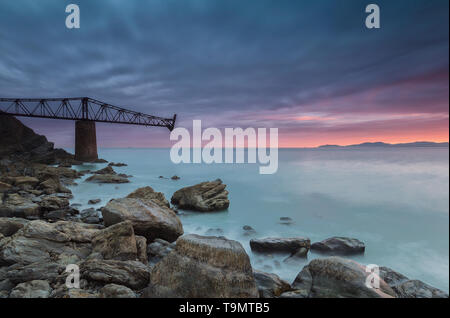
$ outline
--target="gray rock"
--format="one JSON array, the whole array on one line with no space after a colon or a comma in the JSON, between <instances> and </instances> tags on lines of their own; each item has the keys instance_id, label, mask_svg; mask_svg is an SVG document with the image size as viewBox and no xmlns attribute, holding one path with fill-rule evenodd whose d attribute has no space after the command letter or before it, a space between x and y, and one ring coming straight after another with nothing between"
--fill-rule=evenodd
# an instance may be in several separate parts
<instances>
[{"instance_id":1,"label":"gray rock","mask_svg":"<svg viewBox=\"0 0 450 318\"><path fill-rule=\"evenodd\" d=\"M229 206L228 193L225 189L226 185L219 179L211 182L205 182L192 186L183 188L175 192L171 199L172 204L177 205L181 209L191 210L203 212L218 211L227 209Z\"/></svg>"},{"instance_id":2,"label":"gray rock","mask_svg":"<svg viewBox=\"0 0 450 318\"><path fill-rule=\"evenodd\" d=\"M306 249L308 251L310 247L310 241L308 238L300 237L295 237L293 238L272 238L254 239L250 240L250 246L252 250L257 252L264 253L271 253L276 252L281 253L286 252L291 253L295 253L302 248Z\"/></svg>"},{"instance_id":3,"label":"gray rock","mask_svg":"<svg viewBox=\"0 0 450 318\"><path fill-rule=\"evenodd\" d=\"M150 277L150 271L148 267L140 262L136 261L103 260L95 259L90 259L81 263L80 267L81 275L88 280L107 284L112 283L126 286L133 289L140 289L145 287L148 285Z\"/></svg>"},{"instance_id":4,"label":"gray rock","mask_svg":"<svg viewBox=\"0 0 450 318\"><path fill-rule=\"evenodd\" d=\"M125 183L129 183L130 181L126 178L122 176L110 174L95 174L86 179L86 182L97 183L111 183L116 184Z\"/></svg>"},{"instance_id":5,"label":"gray rock","mask_svg":"<svg viewBox=\"0 0 450 318\"><path fill-rule=\"evenodd\" d=\"M155 239L152 243L148 244L147 249L147 254L149 262L149 264L153 266L170 253L175 247L175 243L171 243L163 240L161 239Z\"/></svg>"},{"instance_id":6,"label":"gray rock","mask_svg":"<svg viewBox=\"0 0 450 318\"><path fill-rule=\"evenodd\" d=\"M443 291L433 287L419 280L411 280L407 277L402 274L395 271L387 267L379 267L379 273L380 277L393 289L396 294L398 298L447 298L450 296Z\"/></svg>"},{"instance_id":7,"label":"gray rock","mask_svg":"<svg viewBox=\"0 0 450 318\"><path fill-rule=\"evenodd\" d=\"M195 298L250 297L258 297L259 295L248 256L239 242L229 240L223 237L208 237L191 234L182 236L177 240L175 249L155 265L151 273L151 284L143 291L143 297L191 297Z\"/></svg>"},{"instance_id":8,"label":"gray rock","mask_svg":"<svg viewBox=\"0 0 450 318\"><path fill-rule=\"evenodd\" d=\"M90 199L88 202L88 204L93 204L91 205L97 204L101 202L101 199Z\"/></svg>"},{"instance_id":9,"label":"gray rock","mask_svg":"<svg viewBox=\"0 0 450 318\"><path fill-rule=\"evenodd\" d=\"M101 298L136 298L136 294L131 289L127 287L122 285L112 284L108 284L101 288L99 294Z\"/></svg>"},{"instance_id":10,"label":"gray rock","mask_svg":"<svg viewBox=\"0 0 450 318\"><path fill-rule=\"evenodd\" d=\"M0 233L4 235L6 237L10 236L14 234L25 225L29 222L28 220L20 218L11 218L1 217L0 220Z\"/></svg>"},{"instance_id":11,"label":"gray rock","mask_svg":"<svg viewBox=\"0 0 450 318\"><path fill-rule=\"evenodd\" d=\"M390 286L380 278L379 283L380 288L377 289L366 286L366 281L370 272L366 270L365 266L351 260L345 259L338 257L328 257L330 258L312 260L297 276L291 287L297 292L282 296L285 297L294 297L327 298L389 298L397 296Z\"/></svg>"},{"instance_id":12,"label":"gray rock","mask_svg":"<svg viewBox=\"0 0 450 318\"><path fill-rule=\"evenodd\" d=\"M308 250L307 248L302 247L297 251L291 254L290 256L283 260L283 262L288 263L302 262L303 261L307 258Z\"/></svg>"},{"instance_id":13,"label":"gray rock","mask_svg":"<svg viewBox=\"0 0 450 318\"><path fill-rule=\"evenodd\" d=\"M128 260L137 260L137 250L136 239L131 221L123 221L125 222L118 223L96 233L92 238L92 253L98 253L105 259L112 259L125 261Z\"/></svg>"},{"instance_id":14,"label":"gray rock","mask_svg":"<svg viewBox=\"0 0 450 318\"><path fill-rule=\"evenodd\" d=\"M143 200L135 198L123 198L110 200L107 205L101 209L105 225L108 226L127 220L132 222L135 233L145 237L151 241L158 237L171 242L176 240L179 236L183 234L183 228L180 220L174 211L164 206L160 206L151 200Z\"/></svg>"},{"instance_id":15,"label":"gray rock","mask_svg":"<svg viewBox=\"0 0 450 318\"><path fill-rule=\"evenodd\" d=\"M34 280L28 282L22 283L13 288L9 296L11 298L48 298L52 290L48 282L41 280Z\"/></svg>"},{"instance_id":16,"label":"gray rock","mask_svg":"<svg viewBox=\"0 0 450 318\"><path fill-rule=\"evenodd\" d=\"M364 243L355 238L339 237L333 237L324 240L320 242L313 243L311 246L311 250L332 255L343 255L360 254L364 253L365 249Z\"/></svg>"},{"instance_id":17,"label":"gray rock","mask_svg":"<svg viewBox=\"0 0 450 318\"><path fill-rule=\"evenodd\" d=\"M170 208L170 204L169 203L166 199L163 193L159 192L155 192L150 186L146 186L146 187L139 188L133 192L128 195L127 198L134 198L139 199L145 202L146 201L151 201L161 206L165 207Z\"/></svg>"},{"instance_id":18,"label":"gray rock","mask_svg":"<svg viewBox=\"0 0 450 318\"><path fill-rule=\"evenodd\" d=\"M280 296L283 293L292 289L289 283L279 278L277 275L256 270L253 270L254 275L255 279L259 292L259 296L262 298L272 298Z\"/></svg>"}]
</instances>

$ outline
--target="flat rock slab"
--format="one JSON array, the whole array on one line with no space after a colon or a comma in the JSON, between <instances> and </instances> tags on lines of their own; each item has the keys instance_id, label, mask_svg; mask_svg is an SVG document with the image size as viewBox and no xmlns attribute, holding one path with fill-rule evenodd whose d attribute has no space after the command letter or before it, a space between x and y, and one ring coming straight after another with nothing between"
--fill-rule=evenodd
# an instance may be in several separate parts
<instances>
[{"instance_id":1,"label":"flat rock slab","mask_svg":"<svg viewBox=\"0 0 450 318\"><path fill-rule=\"evenodd\" d=\"M365 252L365 247L364 243L359 240L354 238L340 237L333 237L324 240L320 242L313 243L311 246L311 250L332 255L342 255L361 254Z\"/></svg>"},{"instance_id":2,"label":"flat rock slab","mask_svg":"<svg viewBox=\"0 0 450 318\"><path fill-rule=\"evenodd\" d=\"M95 174L86 179L87 182L98 183L111 183L116 184L125 183L129 183L130 181L126 178L122 176L110 174Z\"/></svg>"},{"instance_id":3,"label":"flat rock slab","mask_svg":"<svg viewBox=\"0 0 450 318\"><path fill-rule=\"evenodd\" d=\"M254 239L250 240L250 246L252 250L257 252L264 253L295 253L301 249L309 250L310 246L310 241L308 238L300 237L296 237L294 238L272 238Z\"/></svg>"}]
</instances>

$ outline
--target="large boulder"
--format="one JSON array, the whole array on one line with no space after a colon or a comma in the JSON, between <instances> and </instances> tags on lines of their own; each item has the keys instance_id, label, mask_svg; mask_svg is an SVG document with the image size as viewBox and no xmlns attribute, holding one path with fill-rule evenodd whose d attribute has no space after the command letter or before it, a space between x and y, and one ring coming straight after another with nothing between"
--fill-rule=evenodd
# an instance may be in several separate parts
<instances>
[{"instance_id":1,"label":"large boulder","mask_svg":"<svg viewBox=\"0 0 450 318\"><path fill-rule=\"evenodd\" d=\"M250 246L252 250L257 252L264 253L296 253L302 249L306 249L306 253L310 247L310 241L308 238L300 237L295 237L293 238L270 238L254 239L250 240Z\"/></svg>"},{"instance_id":2,"label":"large boulder","mask_svg":"<svg viewBox=\"0 0 450 318\"><path fill-rule=\"evenodd\" d=\"M173 210L157 204L151 200L143 200L135 198L122 198L109 201L106 206L101 209L105 225L109 226L127 220L131 221L133 225L134 231L137 235L144 236L150 241L156 238L161 238L170 242L175 241L179 236L183 234L183 228L181 222Z\"/></svg>"},{"instance_id":3,"label":"large boulder","mask_svg":"<svg viewBox=\"0 0 450 318\"><path fill-rule=\"evenodd\" d=\"M23 283L22 283L13 288L9 296L11 298L47 298L50 296L52 289L47 281L39 280L35 280Z\"/></svg>"},{"instance_id":4,"label":"large boulder","mask_svg":"<svg viewBox=\"0 0 450 318\"><path fill-rule=\"evenodd\" d=\"M88 259L80 264L80 272L82 277L90 281L106 284L115 283L113 284L123 285L136 290L141 289L148 285L150 277L150 269L145 265L137 261L104 260L96 259Z\"/></svg>"},{"instance_id":5,"label":"large boulder","mask_svg":"<svg viewBox=\"0 0 450 318\"><path fill-rule=\"evenodd\" d=\"M139 188L133 192L128 195L127 198L135 198L140 199L144 201L152 201L157 204L161 206L168 207L169 209L170 205L169 203L166 199L163 193L159 192L155 192L150 186L146 186L146 187Z\"/></svg>"},{"instance_id":6,"label":"large boulder","mask_svg":"<svg viewBox=\"0 0 450 318\"><path fill-rule=\"evenodd\" d=\"M387 267L379 267L379 273L380 277L393 289L396 294L398 298L447 298L450 296L443 291L433 287L419 280L411 280L407 277L402 274L395 271Z\"/></svg>"},{"instance_id":7,"label":"large boulder","mask_svg":"<svg viewBox=\"0 0 450 318\"><path fill-rule=\"evenodd\" d=\"M330 258L312 260L297 276L292 285L296 292L290 292L281 296L291 297L295 296L299 297L322 298L389 298L396 297L395 293L389 285L378 276L379 288L370 287L366 285L369 275L377 275L370 271L364 266L354 261L337 257L328 257Z\"/></svg>"},{"instance_id":8,"label":"large boulder","mask_svg":"<svg viewBox=\"0 0 450 318\"><path fill-rule=\"evenodd\" d=\"M172 204L176 205L181 209L191 210L203 212L218 211L227 209L230 203L228 199L228 191L224 189L227 187L220 179L210 182L204 182L193 186L182 188L174 193L171 199Z\"/></svg>"},{"instance_id":9,"label":"large boulder","mask_svg":"<svg viewBox=\"0 0 450 318\"><path fill-rule=\"evenodd\" d=\"M331 255L343 255L360 254L364 253L365 249L364 243L359 240L354 238L340 237L332 237L319 242L313 243L311 246L311 250L322 253L325 253Z\"/></svg>"},{"instance_id":10,"label":"large boulder","mask_svg":"<svg viewBox=\"0 0 450 318\"><path fill-rule=\"evenodd\" d=\"M132 224L129 220L124 222L118 223L96 233L92 238L92 252L100 254L103 259L128 260L136 260L137 256L137 245Z\"/></svg>"},{"instance_id":11,"label":"large boulder","mask_svg":"<svg viewBox=\"0 0 450 318\"><path fill-rule=\"evenodd\" d=\"M259 296L262 298L272 298L280 296L283 293L291 290L292 289L289 283L283 280L278 276L274 274L263 272L258 270L254 270L254 275L255 279L259 292Z\"/></svg>"},{"instance_id":12,"label":"large boulder","mask_svg":"<svg viewBox=\"0 0 450 318\"><path fill-rule=\"evenodd\" d=\"M236 241L229 240L223 237L208 237L191 234L182 236L177 240L175 249L155 265L151 273L150 284L148 288L144 290L143 297L176 297L199 298L259 297L259 295L248 256L240 243Z\"/></svg>"}]
</instances>

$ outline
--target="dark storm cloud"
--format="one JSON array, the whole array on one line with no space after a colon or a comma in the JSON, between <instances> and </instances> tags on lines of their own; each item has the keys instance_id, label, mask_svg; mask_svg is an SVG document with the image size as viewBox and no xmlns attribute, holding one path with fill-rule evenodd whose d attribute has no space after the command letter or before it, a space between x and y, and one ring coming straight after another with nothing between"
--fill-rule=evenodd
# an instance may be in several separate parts
<instances>
[{"instance_id":1,"label":"dark storm cloud","mask_svg":"<svg viewBox=\"0 0 450 318\"><path fill-rule=\"evenodd\" d=\"M349 117L359 113L448 113L448 1L375 1L381 7L382 25L380 30L368 30L363 26L367 1L209 0L90 1L76 0L81 10L81 30L65 29L65 7L70 1L39 0L7 0L0 3L0 96L88 96L144 112L166 116L179 113L180 124L187 124L195 117L219 126L234 125L275 124L274 115L299 116L303 113L321 113L325 116L340 115ZM285 119L277 127L300 127L307 124ZM263 120L257 116L262 113L268 114ZM113 128L103 127L113 134Z\"/></svg>"}]
</instances>

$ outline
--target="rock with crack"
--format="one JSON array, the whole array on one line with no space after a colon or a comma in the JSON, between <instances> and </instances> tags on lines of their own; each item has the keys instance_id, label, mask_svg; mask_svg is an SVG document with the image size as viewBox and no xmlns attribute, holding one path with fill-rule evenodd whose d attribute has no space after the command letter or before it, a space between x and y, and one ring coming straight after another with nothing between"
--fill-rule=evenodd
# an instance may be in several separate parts
<instances>
[{"instance_id":1,"label":"rock with crack","mask_svg":"<svg viewBox=\"0 0 450 318\"><path fill-rule=\"evenodd\" d=\"M204 182L193 186L182 188L174 193L171 199L171 203L177 205L181 209L191 210L203 212L219 211L227 209L230 203L228 199L228 191L224 189L227 187L220 179L210 182Z\"/></svg>"},{"instance_id":2,"label":"rock with crack","mask_svg":"<svg viewBox=\"0 0 450 318\"><path fill-rule=\"evenodd\" d=\"M39 280L33 280L28 282L22 283L13 288L9 296L11 298L48 298L52 291L51 287L47 281Z\"/></svg>"},{"instance_id":3,"label":"rock with crack","mask_svg":"<svg viewBox=\"0 0 450 318\"><path fill-rule=\"evenodd\" d=\"M118 223L96 233L92 238L92 253L97 253L101 255L103 259L110 259L126 261L127 260L137 260L137 245L132 224L129 220L124 222Z\"/></svg>"},{"instance_id":4,"label":"rock with crack","mask_svg":"<svg viewBox=\"0 0 450 318\"><path fill-rule=\"evenodd\" d=\"M257 270L253 270L254 276L258 289L260 298L272 298L280 296L283 293L291 290L292 289L289 283L281 279L277 275Z\"/></svg>"},{"instance_id":5,"label":"rock with crack","mask_svg":"<svg viewBox=\"0 0 450 318\"><path fill-rule=\"evenodd\" d=\"M193 298L252 297L258 297L259 295L248 256L240 243L236 241L229 240L223 237L209 237L190 234L181 237L177 240L175 249L155 265L151 273L150 286L143 291L143 297L184 297Z\"/></svg>"},{"instance_id":6,"label":"rock with crack","mask_svg":"<svg viewBox=\"0 0 450 318\"><path fill-rule=\"evenodd\" d=\"M363 254L365 250L365 244L359 240L354 238L340 237L332 237L319 242L313 243L311 246L311 250L322 253L325 253L331 255L342 255Z\"/></svg>"},{"instance_id":7,"label":"rock with crack","mask_svg":"<svg viewBox=\"0 0 450 318\"><path fill-rule=\"evenodd\" d=\"M250 246L252 250L261 253L295 253L302 249L306 249L306 253L310 247L310 241L308 238L300 237L295 237L293 238L270 238L254 239L250 240Z\"/></svg>"},{"instance_id":8,"label":"rock with crack","mask_svg":"<svg viewBox=\"0 0 450 318\"><path fill-rule=\"evenodd\" d=\"M166 199L163 193L159 192L155 192L154 189L149 186L139 188L133 192L128 195L127 198L135 198L140 199L143 201L152 201L157 204L164 207L170 208L170 204L169 203Z\"/></svg>"},{"instance_id":9,"label":"rock with crack","mask_svg":"<svg viewBox=\"0 0 450 318\"><path fill-rule=\"evenodd\" d=\"M90 281L94 281L100 283L108 284L112 283L126 286L135 290L141 289L148 285L150 277L150 269L145 265L140 262L136 261L103 260L97 259L90 259L80 263L80 270L82 277L83 277Z\"/></svg>"},{"instance_id":10,"label":"rock with crack","mask_svg":"<svg viewBox=\"0 0 450 318\"><path fill-rule=\"evenodd\" d=\"M127 220L132 222L135 234L148 238L147 240L152 241L156 238L160 238L172 242L176 240L179 236L183 234L183 228L181 222L175 212L167 207L156 204L153 200L144 200L136 198L122 198L109 201L106 206L101 209L105 225L109 226Z\"/></svg>"},{"instance_id":11,"label":"rock with crack","mask_svg":"<svg viewBox=\"0 0 450 318\"><path fill-rule=\"evenodd\" d=\"M354 261L337 257L330 257L328 258L312 260L297 276L292 285L292 287L295 291L281 295L282 297L311 298L389 298L396 297L395 293L389 285L378 276L379 288L374 288L366 285L367 279L372 271L366 271L366 267Z\"/></svg>"}]
</instances>

